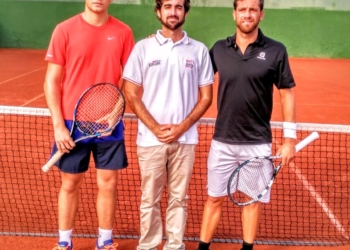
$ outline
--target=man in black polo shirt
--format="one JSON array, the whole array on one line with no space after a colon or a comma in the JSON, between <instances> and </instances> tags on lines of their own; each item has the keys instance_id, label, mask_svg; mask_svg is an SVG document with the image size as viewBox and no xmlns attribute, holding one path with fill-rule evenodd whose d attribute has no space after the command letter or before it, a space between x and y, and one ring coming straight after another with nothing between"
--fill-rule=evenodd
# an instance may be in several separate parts
<instances>
[{"instance_id":1,"label":"man in black polo shirt","mask_svg":"<svg viewBox=\"0 0 350 250\"><path fill-rule=\"evenodd\" d=\"M218 104L218 114L214 134L208 159L208 199L204 207L203 217L198 250L208 250L211 239L220 221L222 204L227 195L226 187L230 175L239 164L255 156L270 155L272 139L270 124L273 102L273 86L276 86L280 95L283 118L284 143L276 153L282 155L282 165L288 165L292 161L295 151L296 128L295 117L295 105L293 89L295 83L291 71L285 46L281 43L266 37L258 27L259 22L264 18L263 0L233 0L234 7L233 16L237 27L235 36L216 42L210 51L211 58L214 69L219 75ZM270 193L267 193L260 201L245 207L242 212L243 244L242 250L251 250L257 233L261 207L261 203L267 203L270 199Z\"/></svg>"}]
</instances>

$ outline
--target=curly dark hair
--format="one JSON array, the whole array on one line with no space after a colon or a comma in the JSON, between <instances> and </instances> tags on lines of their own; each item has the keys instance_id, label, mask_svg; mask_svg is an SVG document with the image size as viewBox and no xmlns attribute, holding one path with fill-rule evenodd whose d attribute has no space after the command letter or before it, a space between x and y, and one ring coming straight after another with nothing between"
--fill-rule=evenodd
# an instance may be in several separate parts
<instances>
[{"instance_id":1,"label":"curly dark hair","mask_svg":"<svg viewBox=\"0 0 350 250\"><path fill-rule=\"evenodd\" d=\"M263 10L264 6L264 0L260 0L260 10ZM236 10L237 6L237 2L241 0L234 0L233 3L234 10Z\"/></svg>"},{"instance_id":2,"label":"curly dark hair","mask_svg":"<svg viewBox=\"0 0 350 250\"><path fill-rule=\"evenodd\" d=\"M163 2L165 0L155 0L155 5L154 9L156 13L157 10L160 10ZM186 14L190 9L190 0L184 0L184 4L185 12Z\"/></svg>"}]
</instances>

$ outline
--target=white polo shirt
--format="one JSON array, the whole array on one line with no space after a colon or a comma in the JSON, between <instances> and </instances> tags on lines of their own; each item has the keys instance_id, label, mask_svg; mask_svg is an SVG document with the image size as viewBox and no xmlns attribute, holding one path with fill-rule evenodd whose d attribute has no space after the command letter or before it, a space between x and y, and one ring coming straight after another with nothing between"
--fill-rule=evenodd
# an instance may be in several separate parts
<instances>
[{"instance_id":1,"label":"white polo shirt","mask_svg":"<svg viewBox=\"0 0 350 250\"><path fill-rule=\"evenodd\" d=\"M123 73L123 78L127 80L143 87L143 91L142 100L147 109L156 121L160 124L179 124L188 116L195 106L198 100L199 88L213 83L214 79L212 66L209 54L207 48L203 43L189 38L185 32L183 32L183 38L179 41L175 43L170 38L166 38L161 35L161 31L158 30L156 35L151 38L141 40L135 46L128 60ZM162 145L151 131L146 126L140 119L138 123L137 146L151 146ZM198 144L198 139L197 124L194 124L191 128L182 135L178 140L180 143L189 144Z\"/></svg>"}]
</instances>

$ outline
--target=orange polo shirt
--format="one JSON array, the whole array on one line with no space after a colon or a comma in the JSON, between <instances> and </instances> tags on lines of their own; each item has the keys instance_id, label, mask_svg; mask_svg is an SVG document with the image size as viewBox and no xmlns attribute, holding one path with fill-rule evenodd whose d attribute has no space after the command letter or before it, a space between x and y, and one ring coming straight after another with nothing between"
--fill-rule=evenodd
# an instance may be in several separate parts
<instances>
[{"instance_id":1,"label":"orange polo shirt","mask_svg":"<svg viewBox=\"0 0 350 250\"><path fill-rule=\"evenodd\" d=\"M72 120L75 106L83 92L89 87L97 83L104 82L108 82L117 85L121 77L121 67L124 67L134 45L134 38L131 30L127 25L113 17L109 16L108 20L103 26L95 26L91 25L84 20L81 13L57 25L53 33L45 59L46 61L64 66L64 75L62 81L62 109L64 120Z\"/></svg>"}]
</instances>

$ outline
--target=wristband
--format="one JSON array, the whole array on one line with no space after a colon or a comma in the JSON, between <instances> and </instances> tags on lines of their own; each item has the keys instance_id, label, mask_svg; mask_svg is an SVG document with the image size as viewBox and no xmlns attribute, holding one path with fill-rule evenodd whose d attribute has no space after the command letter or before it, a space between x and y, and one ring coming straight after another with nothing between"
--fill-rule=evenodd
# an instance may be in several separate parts
<instances>
[{"instance_id":1,"label":"wristband","mask_svg":"<svg viewBox=\"0 0 350 250\"><path fill-rule=\"evenodd\" d=\"M291 138L295 139L297 138L296 133L297 125L296 123L288 122L283 122L283 136L286 138Z\"/></svg>"}]
</instances>

